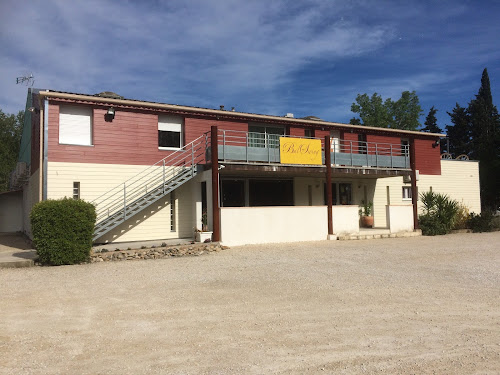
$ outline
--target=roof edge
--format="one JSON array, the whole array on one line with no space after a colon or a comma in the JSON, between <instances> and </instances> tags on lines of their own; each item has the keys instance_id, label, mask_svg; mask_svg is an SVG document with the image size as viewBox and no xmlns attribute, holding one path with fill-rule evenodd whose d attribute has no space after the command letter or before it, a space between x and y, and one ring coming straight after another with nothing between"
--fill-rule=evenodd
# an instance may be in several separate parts
<instances>
[{"instance_id":1,"label":"roof edge","mask_svg":"<svg viewBox=\"0 0 500 375\"><path fill-rule=\"evenodd\" d=\"M46 90L44 91L39 91L39 96L47 98L56 98L74 100L90 101L94 102L139 107L148 107L152 109L163 109L177 111L183 111L201 114L209 114L223 116L238 116L251 119L263 120L268 119L273 120L277 120L292 124L295 123L316 125L320 124L325 126L340 127L355 129L377 129L382 132L411 134L420 136L439 137L446 137L446 134L434 133L386 128L382 128L348 124L318 120L310 120L267 115L255 114L243 112L237 112L195 107L143 101L126 99L117 99L98 97L92 95L68 93L64 92Z\"/></svg>"}]
</instances>

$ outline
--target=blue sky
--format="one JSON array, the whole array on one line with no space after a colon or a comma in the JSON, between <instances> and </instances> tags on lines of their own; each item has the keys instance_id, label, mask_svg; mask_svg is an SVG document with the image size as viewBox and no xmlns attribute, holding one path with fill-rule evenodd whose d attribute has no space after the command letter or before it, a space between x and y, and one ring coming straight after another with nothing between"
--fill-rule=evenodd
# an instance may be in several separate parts
<instances>
[{"instance_id":1,"label":"blue sky","mask_svg":"<svg viewBox=\"0 0 500 375\"><path fill-rule=\"evenodd\" d=\"M378 93L396 100L404 90L416 90L424 111L421 124L433 104L438 110L438 124L441 128L450 123L448 114L457 102L465 107L478 91L483 67L488 68L495 105L500 105L500 1L372 1L368 0L294 1L253 1L249 0L205 1L45 1L1 0L0 5L0 109L11 114L24 108L27 87L16 83L16 77L33 73L36 87L92 94L104 91L113 91L127 98L212 108L224 104L227 110L234 106L238 111L277 115L293 112L297 118L312 114L328 121L347 122L353 115L349 108L358 93Z\"/></svg>"}]
</instances>

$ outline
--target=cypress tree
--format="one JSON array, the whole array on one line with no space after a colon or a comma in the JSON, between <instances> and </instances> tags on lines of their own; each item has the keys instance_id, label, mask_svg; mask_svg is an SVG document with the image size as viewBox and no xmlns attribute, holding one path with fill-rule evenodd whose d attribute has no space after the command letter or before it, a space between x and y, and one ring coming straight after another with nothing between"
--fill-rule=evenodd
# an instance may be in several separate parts
<instances>
[{"instance_id":1,"label":"cypress tree","mask_svg":"<svg viewBox=\"0 0 500 375\"><path fill-rule=\"evenodd\" d=\"M471 145L469 123L469 116L466 108L462 107L457 103L452 112L447 112L451 119L452 125L447 125L446 128L450 146L449 153L456 157L462 154L470 155L471 151Z\"/></svg>"},{"instance_id":2,"label":"cypress tree","mask_svg":"<svg viewBox=\"0 0 500 375\"><path fill-rule=\"evenodd\" d=\"M421 130L425 132L436 133L442 133L442 131L437 125L437 120L436 116L437 110L433 105L430 109L428 114L424 123L425 127Z\"/></svg>"},{"instance_id":3,"label":"cypress tree","mask_svg":"<svg viewBox=\"0 0 500 375\"><path fill-rule=\"evenodd\" d=\"M497 209L500 203L500 117L497 109L493 102L490 86L490 81L486 67L482 73L481 86L475 98L469 104L468 108L470 124L470 133L472 141L472 157L480 161L480 171L481 193L482 204L484 208L493 209Z\"/></svg>"}]
</instances>

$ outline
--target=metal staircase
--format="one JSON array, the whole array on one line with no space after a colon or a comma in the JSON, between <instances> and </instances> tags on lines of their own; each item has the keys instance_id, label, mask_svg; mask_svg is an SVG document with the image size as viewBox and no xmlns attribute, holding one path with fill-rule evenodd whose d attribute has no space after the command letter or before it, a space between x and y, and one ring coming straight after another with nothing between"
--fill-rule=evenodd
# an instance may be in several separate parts
<instances>
[{"instance_id":1,"label":"metal staircase","mask_svg":"<svg viewBox=\"0 0 500 375\"><path fill-rule=\"evenodd\" d=\"M197 174L199 164L206 163L210 140L208 133L206 133L138 174L100 196L92 202L96 207L97 216L93 239L94 241L171 192L191 179Z\"/></svg>"}]
</instances>

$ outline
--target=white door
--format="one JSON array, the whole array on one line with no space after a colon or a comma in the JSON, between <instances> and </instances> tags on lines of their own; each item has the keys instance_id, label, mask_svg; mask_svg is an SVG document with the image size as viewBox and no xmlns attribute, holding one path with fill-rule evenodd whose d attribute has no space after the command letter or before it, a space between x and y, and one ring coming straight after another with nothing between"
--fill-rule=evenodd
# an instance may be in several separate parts
<instances>
[{"instance_id":1,"label":"white door","mask_svg":"<svg viewBox=\"0 0 500 375\"><path fill-rule=\"evenodd\" d=\"M339 143L340 134L338 130L331 130L330 132L331 144L331 148L332 152L340 152L340 141Z\"/></svg>"}]
</instances>

